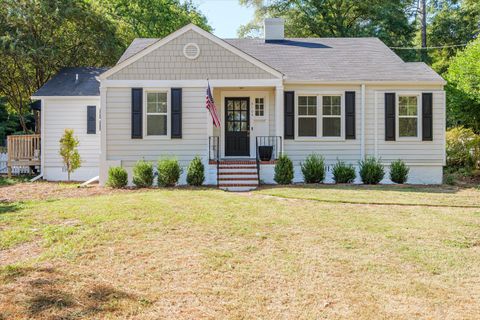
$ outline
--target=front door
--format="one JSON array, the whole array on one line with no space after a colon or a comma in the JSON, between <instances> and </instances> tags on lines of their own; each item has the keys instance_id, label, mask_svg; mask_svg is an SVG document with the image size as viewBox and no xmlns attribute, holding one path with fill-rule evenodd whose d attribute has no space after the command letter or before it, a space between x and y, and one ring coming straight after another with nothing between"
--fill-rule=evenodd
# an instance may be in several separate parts
<instances>
[{"instance_id":1,"label":"front door","mask_svg":"<svg viewBox=\"0 0 480 320\"><path fill-rule=\"evenodd\" d=\"M249 97L236 97L234 98L225 98L225 156L250 156L250 134L249 111Z\"/></svg>"}]
</instances>

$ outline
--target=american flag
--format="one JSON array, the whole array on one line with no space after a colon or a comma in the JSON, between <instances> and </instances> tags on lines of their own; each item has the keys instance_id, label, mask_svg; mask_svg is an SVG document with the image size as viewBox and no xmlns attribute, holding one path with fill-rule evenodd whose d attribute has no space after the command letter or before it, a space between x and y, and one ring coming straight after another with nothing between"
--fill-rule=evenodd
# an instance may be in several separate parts
<instances>
[{"instance_id":1,"label":"american flag","mask_svg":"<svg viewBox=\"0 0 480 320\"><path fill-rule=\"evenodd\" d=\"M206 107L209 111L211 115L213 122L214 126L216 127L220 127L220 120L217 113L217 109L214 103L213 97L212 96L210 86L208 82L208 84L206 94Z\"/></svg>"}]
</instances>

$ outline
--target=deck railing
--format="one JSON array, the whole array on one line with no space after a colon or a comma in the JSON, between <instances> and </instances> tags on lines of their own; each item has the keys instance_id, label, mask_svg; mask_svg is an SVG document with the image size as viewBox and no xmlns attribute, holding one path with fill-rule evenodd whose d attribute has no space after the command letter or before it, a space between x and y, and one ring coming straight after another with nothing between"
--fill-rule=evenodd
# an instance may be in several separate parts
<instances>
[{"instance_id":1,"label":"deck railing","mask_svg":"<svg viewBox=\"0 0 480 320\"><path fill-rule=\"evenodd\" d=\"M7 137L8 168L9 176L11 172L12 167L17 166L25 166L29 167L34 166L39 166L41 162L40 161L40 147L41 149L40 134L32 134L30 135L13 135Z\"/></svg>"}]
</instances>

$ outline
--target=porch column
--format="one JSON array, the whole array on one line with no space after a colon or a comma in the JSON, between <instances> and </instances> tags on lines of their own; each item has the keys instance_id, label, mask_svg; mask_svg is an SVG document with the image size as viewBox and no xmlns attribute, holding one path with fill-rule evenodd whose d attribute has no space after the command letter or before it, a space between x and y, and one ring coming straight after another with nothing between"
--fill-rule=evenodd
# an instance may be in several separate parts
<instances>
[{"instance_id":1,"label":"porch column","mask_svg":"<svg viewBox=\"0 0 480 320\"><path fill-rule=\"evenodd\" d=\"M274 107L275 113L275 135L278 136L282 137L282 150L284 150L283 146L284 140L283 138L284 134L284 87L281 85L277 85L275 88L275 109Z\"/></svg>"}]
</instances>

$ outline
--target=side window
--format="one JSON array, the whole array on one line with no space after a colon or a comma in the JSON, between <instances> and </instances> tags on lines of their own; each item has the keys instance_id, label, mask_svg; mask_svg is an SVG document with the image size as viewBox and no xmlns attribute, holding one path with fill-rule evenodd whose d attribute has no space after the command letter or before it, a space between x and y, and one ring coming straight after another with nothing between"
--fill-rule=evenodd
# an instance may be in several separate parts
<instances>
[{"instance_id":1,"label":"side window","mask_svg":"<svg viewBox=\"0 0 480 320\"><path fill-rule=\"evenodd\" d=\"M96 134L96 106L87 106L87 134Z\"/></svg>"},{"instance_id":2,"label":"side window","mask_svg":"<svg viewBox=\"0 0 480 320\"><path fill-rule=\"evenodd\" d=\"M255 116L258 117L264 117L265 115L265 99L263 98L255 98Z\"/></svg>"},{"instance_id":3,"label":"side window","mask_svg":"<svg viewBox=\"0 0 480 320\"><path fill-rule=\"evenodd\" d=\"M404 96L400 95L398 99L398 135L400 138L405 137L418 137L419 112L418 111L418 96Z\"/></svg>"},{"instance_id":4,"label":"side window","mask_svg":"<svg viewBox=\"0 0 480 320\"><path fill-rule=\"evenodd\" d=\"M168 116L167 111L167 92L147 92L146 97L147 102L146 115L146 124L147 136L167 136L167 120Z\"/></svg>"}]
</instances>

